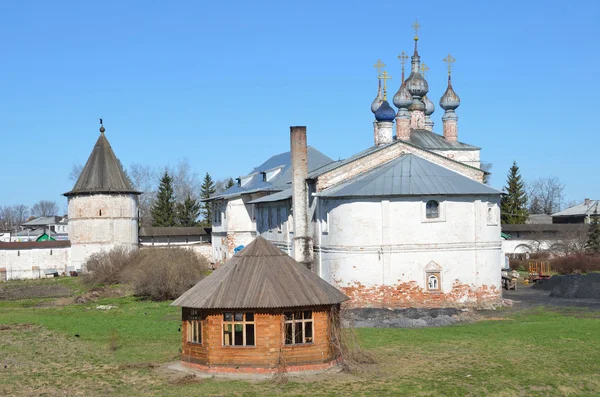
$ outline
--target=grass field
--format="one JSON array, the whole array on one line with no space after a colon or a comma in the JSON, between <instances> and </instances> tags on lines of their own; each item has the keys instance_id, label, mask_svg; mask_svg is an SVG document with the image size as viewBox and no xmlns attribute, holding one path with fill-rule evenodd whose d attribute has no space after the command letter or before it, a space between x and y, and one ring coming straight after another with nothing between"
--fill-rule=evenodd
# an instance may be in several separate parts
<instances>
[{"instance_id":1,"label":"grass field","mask_svg":"<svg viewBox=\"0 0 600 397\"><path fill-rule=\"evenodd\" d=\"M0 301L0 395L15 396L105 396L165 396L236 395L243 396L294 395L334 396L338 395L479 396L598 396L600 390L600 313L577 309L542 309L503 316L499 313L498 319L441 328L417 329L357 329L363 347L376 355L379 361L356 374L323 375L304 380L291 380L287 383L230 381L212 379L190 380L163 370L161 364L177 361L180 344L179 310L162 303L139 301L132 297L106 299L84 304L67 304L65 299L40 299ZM78 286L70 281L59 281L78 293ZM116 305L112 310L97 310L96 305Z\"/></svg>"}]
</instances>

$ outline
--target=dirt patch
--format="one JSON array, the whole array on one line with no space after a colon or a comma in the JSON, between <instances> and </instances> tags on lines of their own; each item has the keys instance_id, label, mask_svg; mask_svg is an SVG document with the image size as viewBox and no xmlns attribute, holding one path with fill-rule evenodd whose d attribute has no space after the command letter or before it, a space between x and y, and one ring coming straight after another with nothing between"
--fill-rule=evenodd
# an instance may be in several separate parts
<instances>
[{"instance_id":1,"label":"dirt patch","mask_svg":"<svg viewBox=\"0 0 600 397\"><path fill-rule=\"evenodd\" d=\"M472 322L478 320L478 315L474 310L468 309L447 308L429 309L412 308L406 309L398 309L359 308L353 309L345 310L342 318L344 326L352 326L356 328L411 328L434 327L446 326L460 322Z\"/></svg>"},{"instance_id":2,"label":"dirt patch","mask_svg":"<svg viewBox=\"0 0 600 397\"><path fill-rule=\"evenodd\" d=\"M17 300L26 299L49 298L69 297L73 295L73 291L69 288L59 284L33 284L29 285L25 284L19 284L13 285L9 282L0 284L0 300Z\"/></svg>"},{"instance_id":3,"label":"dirt patch","mask_svg":"<svg viewBox=\"0 0 600 397\"><path fill-rule=\"evenodd\" d=\"M105 298L111 298L122 297L131 293L126 287L118 288L112 288L108 286L94 288L83 294L78 296L73 299L73 303L78 304L83 304L99 300Z\"/></svg>"},{"instance_id":4,"label":"dirt patch","mask_svg":"<svg viewBox=\"0 0 600 397\"><path fill-rule=\"evenodd\" d=\"M551 291L549 297L585 299L600 299L600 273L591 273L584 275L574 275L554 276L547 280L539 281L533 288L547 291Z\"/></svg>"}]
</instances>

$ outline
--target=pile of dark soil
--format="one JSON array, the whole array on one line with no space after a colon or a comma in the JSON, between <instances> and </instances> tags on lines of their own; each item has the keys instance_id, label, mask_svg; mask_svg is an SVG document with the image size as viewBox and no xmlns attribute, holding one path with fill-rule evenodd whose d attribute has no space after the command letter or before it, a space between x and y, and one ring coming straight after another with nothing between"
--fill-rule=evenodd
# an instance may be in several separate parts
<instances>
[{"instance_id":1,"label":"pile of dark soil","mask_svg":"<svg viewBox=\"0 0 600 397\"><path fill-rule=\"evenodd\" d=\"M0 285L0 300L17 300L24 299L47 298L69 297L74 293L69 288L59 284L48 284L44 285L36 284L18 284L4 283L4 285Z\"/></svg>"},{"instance_id":2,"label":"pile of dark soil","mask_svg":"<svg viewBox=\"0 0 600 397\"><path fill-rule=\"evenodd\" d=\"M370 327L371 328L415 328L445 326L464 321L474 321L477 317L473 310L450 308L424 309L417 308L397 309L361 308L363 309L349 309L342 312L342 319L346 326L352 326L356 328Z\"/></svg>"},{"instance_id":3,"label":"pile of dark soil","mask_svg":"<svg viewBox=\"0 0 600 397\"><path fill-rule=\"evenodd\" d=\"M548 280L536 283L533 287L539 289L547 290L551 291L550 296L552 297L573 298L584 299L588 298L595 299L600 299L600 273L590 273L585 275L575 275L553 276Z\"/></svg>"}]
</instances>

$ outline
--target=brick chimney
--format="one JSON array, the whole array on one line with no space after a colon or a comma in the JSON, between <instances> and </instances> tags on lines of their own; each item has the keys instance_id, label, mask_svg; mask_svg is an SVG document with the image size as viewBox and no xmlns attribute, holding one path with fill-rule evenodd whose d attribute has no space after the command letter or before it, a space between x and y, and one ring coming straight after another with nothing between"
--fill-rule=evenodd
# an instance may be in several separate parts
<instances>
[{"instance_id":1,"label":"brick chimney","mask_svg":"<svg viewBox=\"0 0 600 397\"><path fill-rule=\"evenodd\" d=\"M306 180L308 175L307 135L305 126L291 126L290 131L291 161L292 169L292 200L293 222L293 256L295 260L305 265L308 269L312 269L313 253L313 242L309 232L308 207L308 192Z\"/></svg>"}]
</instances>

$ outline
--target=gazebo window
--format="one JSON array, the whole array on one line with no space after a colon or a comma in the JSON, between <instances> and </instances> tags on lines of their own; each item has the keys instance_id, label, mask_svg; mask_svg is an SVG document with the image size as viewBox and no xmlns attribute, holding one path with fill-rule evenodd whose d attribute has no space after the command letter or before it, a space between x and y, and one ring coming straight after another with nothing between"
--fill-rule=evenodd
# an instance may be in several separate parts
<instances>
[{"instance_id":1,"label":"gazebo window","mask_svg":"<svg viewBox=\"0 0 600 397\"><path fill-rule=\"evenodd\" d=\"M223 346L255 346L255 332L254 313L250 312L223 312Z\"/></svg>"},{"instance_id":2,"label":"gazebo window","mask_svg":"<svg viewBox=\"0 0 600 397\"><path fill-rule=\"evenodd\" d=\"M284 312L285 326L285 345L313 343L313 320L312 311L300 311L296 312Z\"/></svg>"},{"instance_id":3,"label":"gazebo window","mask_svg":"<svg viewBox=\"0 0 600 397\"><path fill-rule=\"evenodd\" d=\"M187 319L187 341L191 343L202 344L202 322L201 318L200 311L195 309L190 309Z\"/></svg>"}]
</instances>

